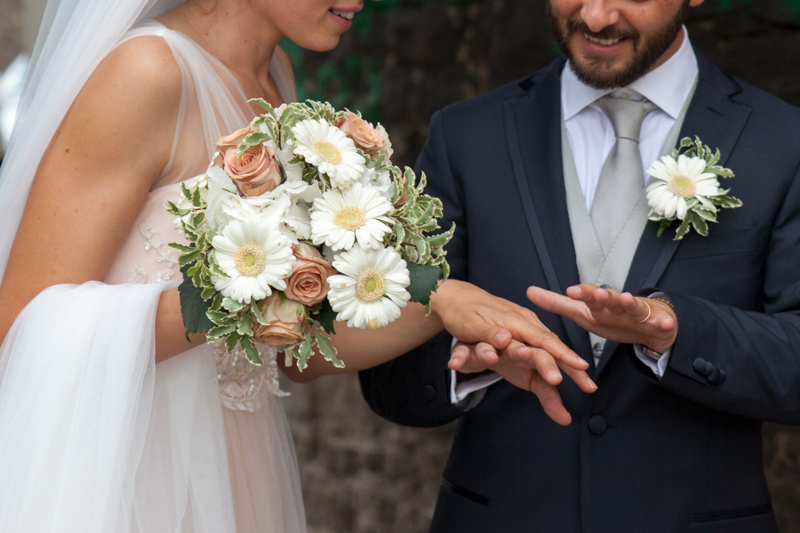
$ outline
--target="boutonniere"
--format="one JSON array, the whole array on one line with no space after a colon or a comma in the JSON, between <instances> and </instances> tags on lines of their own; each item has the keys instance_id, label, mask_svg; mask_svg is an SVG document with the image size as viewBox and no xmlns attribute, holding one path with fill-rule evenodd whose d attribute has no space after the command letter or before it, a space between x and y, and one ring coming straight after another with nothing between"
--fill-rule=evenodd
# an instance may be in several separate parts
<instances>
[{"instance_id":1,"label":"boutonniere","mask_svg":"<svg viewBox=\"0 0 800 533\"><path fill-rule=\"evenodd\" d=\"M741 200L728 195L729 189L722 189L717 178L729 178L735 176L731 170L716 164L720 158L719 149L713 151L702 143L698 137L693 140L687 137L681 140L679 147L672 152L671 156L665 156L653 163L646 172L657 180L646 188L646 197L651 210L648 216L649 220L660 222L658 237L677 220L682 221L676 230L675 240L681 240L693 227L701 236L708 236L709 222L717 223L717 215L720 208L735 208L743 206Z\"/></svg>"}]
</instances>

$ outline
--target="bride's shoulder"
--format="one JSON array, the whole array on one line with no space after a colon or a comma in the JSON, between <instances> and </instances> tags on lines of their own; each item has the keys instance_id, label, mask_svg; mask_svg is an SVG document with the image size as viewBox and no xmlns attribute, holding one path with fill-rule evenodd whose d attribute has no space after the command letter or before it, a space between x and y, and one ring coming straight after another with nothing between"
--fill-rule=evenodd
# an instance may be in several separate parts
<instances>
[{"instance_id":1,"label":"bride's shoulder","mask_svg":"<svg viewBox=\"0 0 800 533\"><path fill-rule=\"evenodd\" d=\"M95 69L73 105L95 113L101 113L113 121L124 120L132 127L139 124L150 130L158 127L159 122L170 121L180 103L182 92L182 79L181 70L167 43L158 36L141 36L124 41L107 55ZM165 123L165 127L173 127L174 124Z\"/></svg>"},{"instance_id":2,"label":"bride's shoulder","mask_svg":"<svg viewBox=\"0 0 800 533\"><path fill-rule=\"evenodd\" d=\"M169 44L161 37L154 35L144 35L131 38L123 42L114 49L108 55L101 63L93 76L107 77L116 82L128 82L133 83L141 90L159 88L163 98L167 93L180 90L182 81L181 70Z\"/></svg>"}]
</instances>

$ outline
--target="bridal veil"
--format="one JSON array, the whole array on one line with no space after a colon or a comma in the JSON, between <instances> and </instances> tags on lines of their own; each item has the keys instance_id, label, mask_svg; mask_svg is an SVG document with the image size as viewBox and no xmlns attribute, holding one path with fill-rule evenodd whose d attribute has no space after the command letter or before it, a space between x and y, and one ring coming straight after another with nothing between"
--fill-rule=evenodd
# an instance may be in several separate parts
<instances>
[{"instance_id":1,"label":"bridal veil","mask_svg":"<svg viewBox=\"0 0 800 533\"><path fill-rule=\"evenodd\" d=\"M66 532L95 533L246 533L306 531L292 441L281 405L265 388L260 409L231 411L221 405L213 347L203 345L155 366L154 359L154 320L160 293L178 284L175 280L157 283L108 285L100 282L50 287L37 296L18 316L0 351L0 531L12 533ZM0 172L0 280L3 274L39 160L75 97L98 64L124 37L161 34L158 24L135 25L182 3L176 0L50 0L35 47L11 142ZM189 83L203 116L203 141L209 149L219 136L248 123L241 91L225 94L214 74L214 60L194 61L201 53L183 38L161 28L182 68L185 90Z\"/></svg>"}]
</instances>

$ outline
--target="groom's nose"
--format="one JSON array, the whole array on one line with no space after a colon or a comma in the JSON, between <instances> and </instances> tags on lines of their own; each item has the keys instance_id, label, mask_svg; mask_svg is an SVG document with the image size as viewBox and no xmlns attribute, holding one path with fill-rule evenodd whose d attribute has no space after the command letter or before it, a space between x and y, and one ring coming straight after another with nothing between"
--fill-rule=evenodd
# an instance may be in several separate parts
<instances>
[{"instance_id":1,"label":"groom's nose","mask_svg":"<svg viewBox=\"0 0 800 533\"><path fill-rule=\"evenodd\" d=\"M592 32L599 32L603 29L618 23L620 18L620 13L616 6L616 0L583 0L580 12L580 18L589 28Z\"/></svg>"}]
</instances>

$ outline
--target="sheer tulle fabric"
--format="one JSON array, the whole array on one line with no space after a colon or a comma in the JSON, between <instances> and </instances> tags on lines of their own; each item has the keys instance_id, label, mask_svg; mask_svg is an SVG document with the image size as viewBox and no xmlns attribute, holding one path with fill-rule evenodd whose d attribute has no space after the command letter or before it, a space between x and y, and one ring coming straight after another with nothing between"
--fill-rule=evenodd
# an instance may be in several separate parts
<instances>
[{"instance_id":1,"label":"sheer tulle fabric","mask_svg":"<svg viewBox=\"0 0 800 533\"><path fill-rule=\"evenodd\" d=\"M0 532L161 533L209 533L304 532L305 522L293 444L279 400L265 389L260 394L261 409L252 412L222 409L212 346L201 346L155 366L154 361L154 320L159 295L178 283L125 284L124 279L112 284L93 282L77 286L58 285L42 292L21 312L0 351ZM157 15L180 2L135 0L65 0L48 4L43 25L50 37L38 43L16 130L0 176L0 277L5 267L36 164L75 96L102 58L123 40L146 36L163 37L170 46L183 74L183 97L170 166L155 186L159 187L187 179L206 168L213 142L223 134L245 125L251 116L241 88L223 66L189 39L152 21L130 29L139 18ZM274 62L272 72L286 100L295 98L286 68ZM116 271L123 272L131 256L120 254Z\"/></svg>"}]
</instances>

